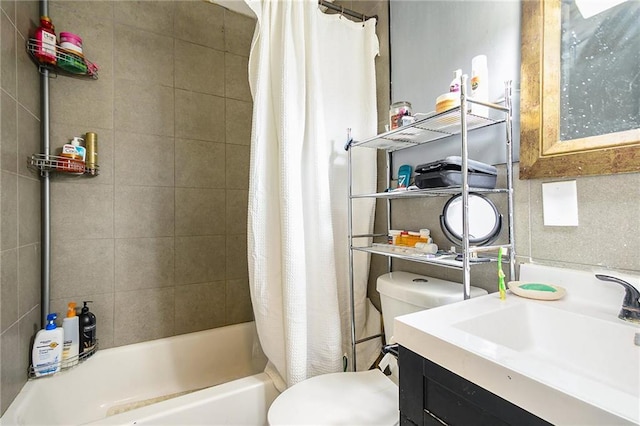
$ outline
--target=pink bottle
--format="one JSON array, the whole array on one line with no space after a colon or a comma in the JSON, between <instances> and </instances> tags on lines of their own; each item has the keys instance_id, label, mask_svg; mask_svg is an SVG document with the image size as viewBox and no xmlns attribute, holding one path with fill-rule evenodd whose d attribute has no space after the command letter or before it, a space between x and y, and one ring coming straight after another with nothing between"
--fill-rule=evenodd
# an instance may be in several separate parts
<instances>
[{"instance_id":1,"label":"pink bottle","mask_svg":"<svg viewBox=\"0 0 640 426\"><path fill-rule=\"evenodd\" d=\"M35 30L35 39L37 40L37 44L34 55L41 63L55 65L57 61L56 56L56 38L55 29L49 17L41 15L40 20L41 25Z\"/></svg>"}]
</instances>

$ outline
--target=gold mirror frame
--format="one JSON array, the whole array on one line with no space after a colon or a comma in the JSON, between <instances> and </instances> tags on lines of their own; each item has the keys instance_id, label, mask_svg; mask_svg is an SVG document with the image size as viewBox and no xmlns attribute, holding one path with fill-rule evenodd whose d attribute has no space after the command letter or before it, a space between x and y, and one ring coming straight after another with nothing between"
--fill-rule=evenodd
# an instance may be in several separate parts
<instances>
[{"instance_id":1,"label":"gold mirror frame","mask_svg":"<svg viewBox=\"0 0 640 426\"><path fill-rule=\"evenodd\" d=\"M522 2L521 79L521 109L520 167L519 171L520 179L612 174L617 173L640 172L640 128L627 131L561 142L559 137L560 103L560 80L561 0L530 0Z\"/></svg>"}]
</instances>

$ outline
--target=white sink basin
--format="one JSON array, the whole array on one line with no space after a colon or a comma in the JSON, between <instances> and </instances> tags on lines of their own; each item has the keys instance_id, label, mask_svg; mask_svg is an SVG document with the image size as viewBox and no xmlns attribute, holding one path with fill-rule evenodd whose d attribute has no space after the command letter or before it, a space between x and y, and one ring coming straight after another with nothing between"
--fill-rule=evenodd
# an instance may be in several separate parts
<instances>
[{"instance_id":1,"label":"white sink basin","mask_svg":"<svg viewBox=\"0 0 640 426\"><path fill-rule=\"evenodd\" d=\"M526 303L513 305L452 325L456 328L484 340L514 351L526 358L528 362L554 370L558 369L570 374L608 386L636 399L640 399L640 348L634 345L634 334L640 330L622 323L605 321L536 303Z\"/></svg>"},{"instance_id":2,"label":"white sink basin","mask_svg":"<svg viewBox=\"0 0 640 426\"><path fill-rule=\"evenodd\" d=\"M612 298L605 298L608 305L614 300L613 306L604 308L596 303L588 304L582 299L569 297L575 289L567 288L568 296L560 301L535 301L508 294L507 300L500 300L497 293L397 318L394 329L395 338L402 345L554 424L640 424L640 347L634 344L635 333L640 333L640 327L617 319L623 293L615 287L611 287L615 293Z\"/></svg>"}]
</instances>

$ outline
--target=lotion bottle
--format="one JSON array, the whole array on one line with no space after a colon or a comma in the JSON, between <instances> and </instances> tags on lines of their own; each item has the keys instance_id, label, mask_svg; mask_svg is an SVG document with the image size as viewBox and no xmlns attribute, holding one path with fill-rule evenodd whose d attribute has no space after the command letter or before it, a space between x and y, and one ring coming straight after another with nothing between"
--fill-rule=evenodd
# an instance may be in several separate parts
<instances>
[{"instance_id":1,"label":"lotion bottle","mask_svg":"<svg viewBox=\"0 0 640 426\"><path fill-rule=\"evenodd\" d=\"M79 319L76 315L76 303L71 301L68 305L67 317L63 319L63 325L64 337L63 354L62 358L63 362L62 368L67 368L77 364L79 359Z\"/></svg>"},{"instance_id":2,"label":"lotion bottle","mask_svg":"<svg viewBox=\"0 0 640 426\"><path fill-rule=\"evenodd\" d=\"M44 329L40 330L35 337L32 352L33 369L36 376L39 377L45 375L52 374L60 371L61 366L63 343L64 336L62 328L56 327L55 321L57 317L57 313L51 313L47 315L47 323Z\"/></svg>"}]
</instances>

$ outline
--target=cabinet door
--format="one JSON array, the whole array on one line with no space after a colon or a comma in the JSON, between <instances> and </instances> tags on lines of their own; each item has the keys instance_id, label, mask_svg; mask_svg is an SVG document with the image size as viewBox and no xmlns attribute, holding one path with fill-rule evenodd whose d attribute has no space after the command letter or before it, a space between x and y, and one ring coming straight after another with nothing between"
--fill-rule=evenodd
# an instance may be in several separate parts
<instances>
[{"instance_id":1,"label":"cabinet door","mask_svg":"<svg viewBox=\"0 0 640 426\"><path fill-rule=\"evenodd\" d=\"M451 425L498 426L511 425L518 426L541 425L551 424L504 399L401 346L399 346L400 398L401 425Z\"/></svg>"}]
</instances>

